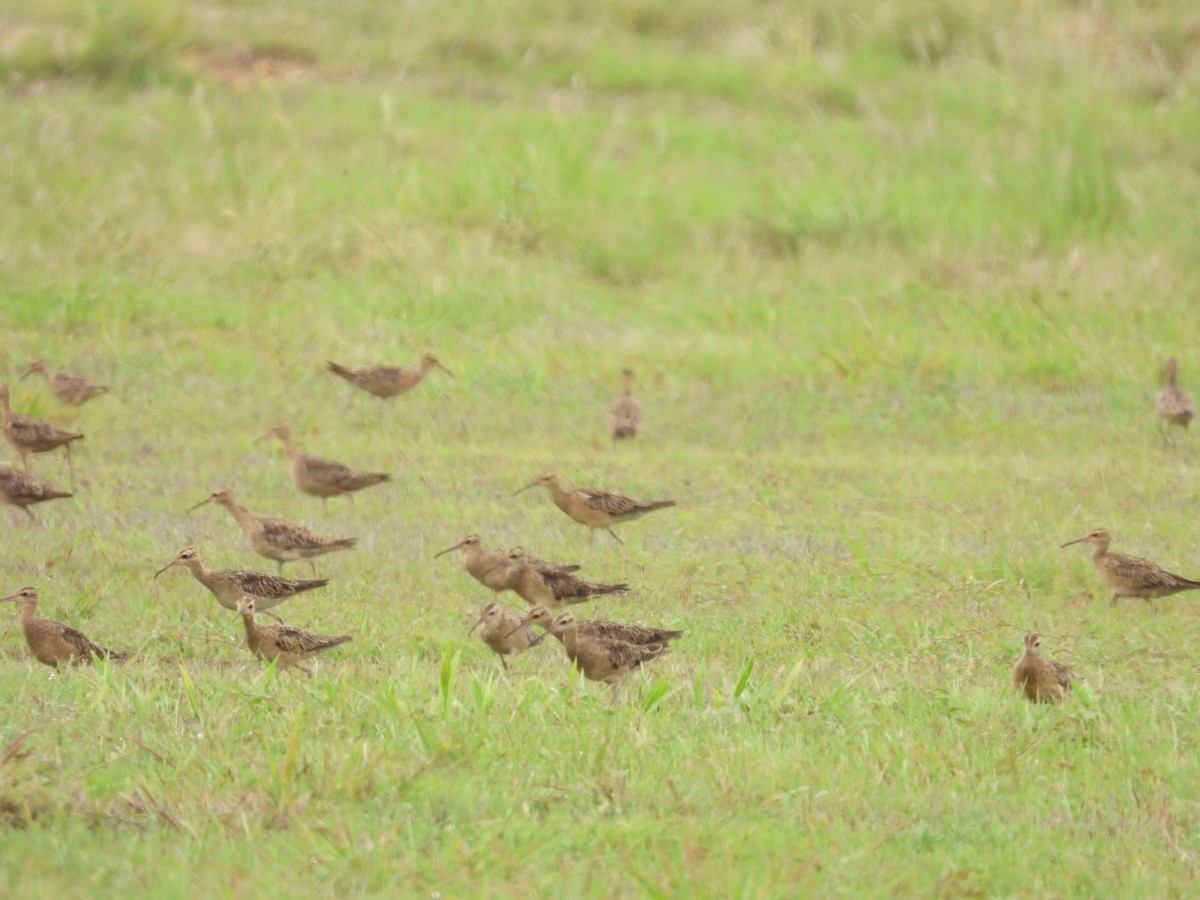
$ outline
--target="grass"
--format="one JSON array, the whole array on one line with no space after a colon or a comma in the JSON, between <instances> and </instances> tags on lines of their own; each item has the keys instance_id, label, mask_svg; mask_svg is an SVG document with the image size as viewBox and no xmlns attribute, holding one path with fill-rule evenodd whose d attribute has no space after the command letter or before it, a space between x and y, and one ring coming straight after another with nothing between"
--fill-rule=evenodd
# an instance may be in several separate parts
<instances>
[{"instance_id":1,"label":"grass","mask_svg":"<svg viewBox=\"0 0 1200 900\"><path fill-rule=\"evenodd\" d=\"M1161 359L1178 354L1185 384L1196 384L1197 162L1200 15L1190 3L646 3L377 3L76 4L17 1L0 21L0 291L5 327L0 369L11 382L33 357L96 375L113 393L67 412L34 380L15 384L15 407L83 430L78 496L3 525L6 585L37 584L46 612L139 659L57 674L28 659L15 625L0 630L0 894L31 897L86 893L504 895L1188 895L1194 892L1200 811L1192 597L1110 607L1084 552L1057 545L1104 523L1125 549L1194 575L1195 440L1164 444L1150 410ZM606 689L580 683L550 646L519 658L510 677L466 630L488 593L437 552L469 530L636 585L634 594L597 603L596 614L686 628L687 636L610 705ZM332 586L284 607L289 622L355 636L306 679L263 669L240 646L238 624L182 571L150 576L190 542L214 565L262 568L222 510L182 511L226 483L252 508L360 538L359 550L320 560ZM680 502L593 546L539 494L507 495L550 466L567 480ZM252 440L283 420L309 451L395 474L397 482L328 508L294 492L275 447ZM411 361L429 348L455 371L382 408L322 373L323 362ZM1060 709L1031 708L1007 684L1022 633L1035 628L1088 682ZM635 446L610 448L602 417L623 365L635 368L648 427ZM37 475L64 484L65 462L37 457Z\"/></svg>"}]
</instances>

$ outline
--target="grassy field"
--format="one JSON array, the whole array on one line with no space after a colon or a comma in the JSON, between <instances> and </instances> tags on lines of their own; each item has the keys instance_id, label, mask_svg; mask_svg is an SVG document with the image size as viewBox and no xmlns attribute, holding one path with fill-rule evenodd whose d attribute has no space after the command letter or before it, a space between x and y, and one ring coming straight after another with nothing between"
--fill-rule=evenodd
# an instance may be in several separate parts
<instances>
[{"instance_id":1,"label":"grassy field","mask_svg":"<svg viewBox=\"0 0 1200 900\"><path fill-rule=\"evenodd\" d=\"M1178 355L1183 382L1200 390L1200 8L1190 0L1087 2L695 2L225 2L10 0L0 14L0 365L17 409L83 430L76 498L45 505L31 528L14 509L0 515L2 595L36 584L44 613L139 656L129 663L57 673L29 659L17 623L0 620L0 894L11 897L265 895L1194 896L1200 844L1200 704L1195 595L1112 606L1084 551L1058 544L1106 524L1122 549L1196 577L1197 435L1164 442L1152 411L1161 360ZM636 588L581 610L687 630L671 654L628 682L619 700L571 675L556 645L520 657L509 674L467 630L489 593L438 552L471 530ZM267 671L244 650L239 623L181 569L150 577L190 542L214 565L268 570L220 508L183 511L226 484L253 510L359 538L359 549L318 561L331 586L279 609L293 625L356 637L322 659L313 679ZM568 482L679 502L592 544L539 493L509 494L548 467ZM395 483L323 506L292 487L276 444L253 439L284 420L308 451L395 474ZM1008 672L1027 630L1088 680L1061 708L1033 708L1011 690ZM453 371L384 406L322 372L324 363L410 362L430 349ZM37 356L106 382L111 395L67 411L22 369ZM628 364L648 415L643 439L611 448L604 413ZM65 460L36 457L37 476L64 486Z\"/></svg>"}]
</instances>

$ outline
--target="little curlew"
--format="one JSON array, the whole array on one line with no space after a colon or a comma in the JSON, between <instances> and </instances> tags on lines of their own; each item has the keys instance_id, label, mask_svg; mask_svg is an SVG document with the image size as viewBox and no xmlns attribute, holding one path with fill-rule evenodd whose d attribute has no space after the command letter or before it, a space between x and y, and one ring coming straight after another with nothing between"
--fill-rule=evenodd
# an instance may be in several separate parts
<instances>
[{"instance_id":1,"label":"little curlew","mask_svg":"<svg viewBox=\"0 0 1200 900\"><path fill-rule=\"evenodd\" d=\"M110 390L107 386L96 384L82 374L51 370L43 360L39 359L31 363L27 371L22 375L23 379L34 373L41 374L45 381L59 401L69 406L79 406Z\"/></svg>"},{"instance_id":2,"label":"little curlew","mask_svg":"<svg viewBox=\"0 0 1200 900\"><path fill-rule=\"evenodd\" d=\"M34 657L39 661L51 667L57 667L59 663L76 664L93 661L97 657L119 660L126 659L127 654L105 648L93 642L76 629L62 623L35 616L39 597L34 587L25 587L12 596L0 598L0 602L15 602L21 606L21 621L27 643Z\"/></svg>"},{"instance_id":3,"label":"little curlew","mask_svg":"<svg viewBox=\"0 0 1200 900\"><path fill-rule=\"evenodd\" d=\"M5 437L22 458L25 470L29 470L28 458L30 454L51 451L61 446L65 447L72 484L74 488L74 469L70 446L73 441L83 439L84 434L65 431L43 420L14 413L11 407L9 390L7 384L0 384L0 409Z\"/></svg>"},{"instance_id":4,"label":"little curlew","mask_svg":"<svg viewBox=\"0 0 1200 900\"><path fill-rule=\"evenodd\" d=\"M439 368L454 378L453 374L433 355L427 353L422 356L417 365L406 367L388 367L384 366L359 369L348 368L331 361L327 363L328 371L344 379L357 387L383 400L406 393L422 381L432 368Z\"/></svg>"},{"instance_id":5,"label":"little curlew","mask_svg":"<svg viewBox=\"0 0 1200 900\"><path fill-rule=\"evenodd\" d=\"M1136 597L1150 600L1189 590L1200 589L1200 581L1196 581L1173 574L1147 559L1129 555L1109 553L1112 535L1106 528L1100 528L1074 540L1064 543L1062 547L1082 542L1091 543L1094 548L1092 559L1096 567L1113 590L1112 603L1121 597Z\"/></svg>"},{"instance_id":6,"label":"little curlew","mask_svg":"<svg viewBox=\"0 0 1200 900\"><path fill-rule=\"evenodd\" d=\"M329 579L300 580L284 578L263 573L249 571L225 569L209 569L205 567L196 548L190 546L180 551L173 560L155 573L154 579L174 566L184 566L190 571L194 578L209 590L221 606L236 611L238 601L244 596L253 597L258 610L277 619L269 610L298 594L326 586Z\"/></svg>"},{"instance_id":7,"label":"little curlew","mask_svg":"<svg viewBox=\"0 0 1200 900\"><path fill-rule=\"evenodd\" d=\"M1013 684L1031 702L1060 703L1071 688L1071 681L1080 677L1058 662L1040 656L1041 634L1031 633L1024 637L1024 652L1012 669Z\"/></svg>"},{"instance_id":8,"label":"little curlew","mask_svg":"<svg viewBox=\"0 0 1200 900\"><path fill-rule=\"evenodd\" d=\"M265 661L275 661L280 672L292 666L311 677L312 672L300 663L323 652L352 640L350 635L322 636L295 627L284 625L262 625L255 622L256 600L251 597L242 597L237 604L237 611L242 617L249 649L256 656Z\"/></svg>"},{"instance_id":9,"label":"little curlew","mask_svg":"<svg viewBox=\"0 0 1200 900\"><path fill-rule=\"evenodd\" d=\"M25 473L7 464L0 464L0 503L18 507L32 520L37 520L28 507L35 504L55 499L70 498L74 494L52 488L34 479Z\"/></svg>"},{"instance_id":10,"label":"little curlew","mask_svg":"<svg viewBox=\"0 0 1200 900\"><path fill-rule=\"evenodd\" d=\"M626 367L621 373L624 381L623 393L612 404L609 408L612 439L614 443L619 440L631 439L637 436L643 417L642 408L632 393L633 371Z\"/></svg>"},{"instance_id":11,"label":"little curlew","mask_svg":"<svg viewBox=\"0 0 1200 900\"><path fill-rule=\"evenodd\" d=\"M551 632L560 637L567 654L576 668L583 672L588 680L605 682L610 685L614 701L621 684L630 672L645 665L667 652L667 646L661 643L635 644L620 640L603 639L595 636L586 636L582 634L572 613L566 611L555 618L551 624Z\"/></svg>"},{"instance_id":12,"label":"little curlew","mask_svg":"<svg viewBox=\"0 0 1200 900\"><path fill-rule=\"evenodd\" d=\"M296 449L289 427L281 424L274 427L258 440L276 437L283 442L287 465L298 488L304 493L321 498L323 502L334 496L345 496L353 503L353 492L390 480L391 476L385 473L360 472L340 463L302 453Z\"/></svg>"},{"instance_id":13,"label":"little curlew","mask_svg":"<svg viewBox=\"0 0 1200 900\"><path fill-rule=\"evenodd\" d=\"M579 636L592 637L608 641L621 641L637 645L665 644L684 635L682 630L671 630L603 620L591 620L585 621L575 620ZM550 634L554 617L554 613L544 605L538 604L530 608L524 618L519 622L514 630L526 630L535 625ZM557 637L562 638L561 633Z\"/></svg>"},{"instance_id":14,"label":"little curlew","mask_svg":"<svg viewBox=\"0 0 1200 900\"><path fill-rule=\"evenodd\" d=\"M1196 412L1196 407L1192 396L1177 385L1177 376L1178 364L1176 359L1170 358L1163 365L1163 386L1156 399L1156 414L1162 418L1168 426L1174 424L1186 429Z\"/></svg>"},{"instance_id":15,"label":"little curlew","mask_svg":"<svg viewBox=\"0 0 1200 900\"><path fill-rule=\"evenodd\" d=\"M478 628L481 640L500 657L504 670L508 669L506 657L514 657L522 653L539 641L528 629L520 630L521 617L495 599L483 605L478 619L467 634L471 635Z\"/></svg>"},{"instance_id":16,"label":"little curlew","mask_svg":"<svg viewBox=\"0 0 1200 900\"><path fill-rule=\"evenodd\" d=\"M650 512L677 505L675 500L638 500L602 490L585 488L563 489L556 472L545 472L513 494L537 487L546 487L550 492L554 504L571 518L589 527L589 539L593 538L595 529L604 529L619 543L624 543L612 529L613 525L636 519Z\"/></svg>"},{"instance_id":17,"label":"little curlew","mask_svg":"<svg viewBox=\"0 0 1200 900\"><path fill-rule=\"evenodd\" d=\"M598 596L609 594L624 594L628 589L628 584L597 584L584 581L567 572L557 569L541 567L528 560L522 547L513 547L506 555L506 585L530 604L541 604L551 608L558 608L584 602Z\"/></svg>"},{"instance_id":18,"label":"little curlew","mask_svg":"<svg viewBox=\"0 0 1200 900\"><path fill-rule=\"evenodd\" d=\"M315 574L313 558L335 550L352 549L357 541L353 538L331 538L320 536L304 526L279 519L256 515L236 502L232 491L227 488L220 488L211 492L210 496L186 511L190 512L209 503L216 503L225 507L235 519L249 540L254 550L263 556L277 562L281 573L284 563L303 559L308 560Z\"/></svg>"},{"instance_id":19,"label":"little curlew","mask_svg":"<svg viewBox=\"0 0 1200 900\"><path fill-rule=\"evenodd\" d=\"M508 583L509 570L507 553L503 550L486 548L478 534L467 534L453 545L435 554L434 559L455 550L461 550L463 554L463 567L465 571L485 586L492 590L494 595L514 588ZM559 565L531 557L526 557L526 563L538 569L567 573L577 571L579 565Z\"/></svg>"}]
</instances>

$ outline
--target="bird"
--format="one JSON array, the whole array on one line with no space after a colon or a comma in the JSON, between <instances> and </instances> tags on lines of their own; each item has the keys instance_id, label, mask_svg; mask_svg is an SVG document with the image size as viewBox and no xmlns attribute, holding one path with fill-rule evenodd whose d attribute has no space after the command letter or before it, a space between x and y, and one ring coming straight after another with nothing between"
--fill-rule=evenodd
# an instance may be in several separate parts
<instances>
[{"instance_id":1,"label":"bird","mask_svg":"<svg viewBox=\"0 0 1200 900\"><path fill-rule=\"evenodd\" d=\"M329 497L345 495L353 504L353 492L390 480L391 476L385 473L360 472L340 463L300 452L296 449L288 426L281 424L275 426L258 440L264 440L271 437L277 437L283 442L286 461L297 487L303 492L321 498L324 503Z\"/></svg>"},{"instance_id":2,"label":"bird","mask_svg":"<svg viewBox=\"0 0 1200 900\"><path fill-rule=\"evenodd\" d=\"M552 609L584 602L598 596L609 594L622 594L628 590L628 584L597 584L584 581L567 572L530 563L522 547L514 547L507 552L505 585L531 604L542 604Z\"/></svg>"},{"instance_id":3,"label":"bird","mask_svg":"<svg viewBox=\"0 0 1200 900\"><path fill-rule=\"evenodd\" d=\"M614 701L621 684L631 671L652 661L668 651L664 643L634 644L621 640L607 639L581 634L573 613L563 612L551 622L551 632L561 636L563 645L569 658L588 680L605 682L610 685Z\"/></svg>"},{"instance_id":4,"label":"bird","mask_svg":"<svg viewBox=\"0 0 1200 900\"><path fill-rule=\"evenodd\" d=\"M12 596L0 598L0 602L15 602L21 606L21 620L26 640L32 654L39 661L51 667L57 667L60 663L75 664L90 662L97 658L120 660L126 659L128 655L98 645L74 628L61 623L36 616L38 593L34 587L24 587Z\"/></svg>"},{"instance_id":5,"label":"bird","mask_svg":"<svg viewBox=\"0 0 1200 900\"><path fill-rule=\"evenodd\" d=\"M1178 361L1172 357L1163 364L1163 386L1156 399L1156 413L1168 424L1176 424L1185 429L1196 414L1196 406L1192 396L1177 385Z\"/></svg>"},{"instance_id":6,"label":"bird","mask_svg":"<svg viewBox=\"0 0 1200 900\"><path fill-rule=\"evenodd\" d=\"M37 519L28 507L35 504L51 500L72 497L72 493L56 489L34 479L26 473L6 464L0 463L0 503L19 507L32 521Z\"/></svg>"},{"instance_id":7,"label":"bird","mask_svg":"<svg viewBox=\"0 0 1200 900\"><path fill-rule=\"evenodd\" d=\"M506 657L515 657L540 641L528 630L520 630L520 616L496 600L491 600L483 605L478 619L469 631L468 636L478 628L481 640L500 657L504 670L508 669Z\"/></svg>"},{"instance_id":8,"label":"bird","mask_svg":"<svg viewBox=\"0 0 1200 900\"><path fill-rule=\"evenodd\" d=\"M586 488L564 489L557 474L551 471L542 474L513 494L537 487L546 487L550 492L554 504L571 518L589 527L589 540L593 537L595 529L603 528L619 543L624 543L612 529L613 525L633 520L653 511L675 506L677 502L671 499L653 500L638 500L603 490Z\"/></svg>"},{"instance_id":9,"label":"bird","mask_svg":"<svg viewBox=\"0 0 1200 900\"><path fill-rule=\"evenodd\" d=\"M43 360L37 359L31 363L26 372L21 376L22 380L32 374L40 373L59 401L69 406L79 406L96 397L109 391L109 387L94 383L86 376L76 373L51 370Z\"/></svg>"},{"instance_id":10,"label":"bird","mask_svg":"<svg viewBox=\"0 0 1200 900\"><path fill-rule=\"evenodd\" d=\"M309 561L315 574L314 557L336 550L351 549L357 544L355 538L330 538L318 535L304 526L279 519L256 515L237 503L230 488L217 488L206 499L186 510L190 512L209 503L216 503L225 507L239 524L257 553L278 563L280 574L285 563L302 559Z\"/></svg>"},{"instance_id":11,"label":"bird","mask_svg":"<svg viewBox=\"0 0 1200 900\"><path fill-rule=\"evenodd\" d=\"M624 382L623 393L611 405L609 411L610 415L611 433L614 443L619 440L631 439L637 436L643 417L642 408L632 393L633 371L625 367L621 372Z\"/></svg>"},{"instance_id":12,"label":"bird","mask_svg":"<svg viewBox=\"0 0 1200 900\"><path fill-rule=\"evenodd\" d=\"M637 645L665 644L682 636L684 631L664 629L604 620L576 620L578 634L585 637L593 637L603 640L617 640ZM555 614L543 604L534 604L513 630L529 630L531 626L535 625L549 633Z\"/></svg>"},{"instance_id":13,"label":"bird","mask_svg":"<svg viewBox=\"0 0 1200 900\"><path fill-rule=\"evenodd\" d=\"M61 446L65 447L73 487L74 471L70 443L84 438L83 434L66 431L38 418L17 414L11 408L8 384L0 384L0 414L2 418L4 435L12 446L21 456L25 470L29 471L28 456L33 453L48 452Z\"/></svg>"},{"instance_id":14,"label":"bird","mask_svg":"<svg viewBox=\"0 0 1200 900\"><path fill-rule=\"evenodd\" d=\"M317 635L299 628L285 625L262 625L255 622L256 600L249 596L238 599L237 611L242 617L249 649L256 656L268 662L274 660L281 671L293 666L311 677L312 672L300 663L320 653L352 640L352 636L347 635L325 636Z\"/></svg>"},{"instance_id":15,"label":"bird","mask_svg":"<svg viewBox=\"0 0 1200 900\"><path fill-rule=\"evenodd\" d=\"M326 586L329 579L289 579L258 572L228 569L209 569L204 566L198 550L194 547L187 547L179 552L174 559L155 573L154 579L174 566L185 566L196 580L206 587L224 608L236 611L238 601L244 596L251 596L256 602L257 610L278 619L270 609L298 594Z\"/></svg>"},{"instance_id":16,"label":"bird","mask_svg":"<svg viewBox=\"0 0 1200 900\"><path fill-rule=\"evenodd\" d=\"M456 550L461 550L463 554L463 568L474 578L493 591L494 595L514 588L508 583L509 573L507 551L486 548L478 534L473 533L463 536L453 545L435 554L434 559ZM527 556L526 563L536 568L564 572L573 572L579 569L579 565L560 565Z\"/></svg>"},{"instance_id":17,"label":"bird","mask_svg":"<svg viewBox=\"0 0 1200 900\"><path fill-rule=\"evenodd\" d=\"M415 366L401 367L380 366L355 370L327 360L327 370L333 374L344 379L357 387L382 399L390 398L407 392L421 382L432 368L439 368L454 378L453 374L433 355L426 352Z\"/></svg>"},{"instance_id":18,"label":"bird","mask_svg":"<svg viewBox=\"0 0 1200 900\"><path fill-rule=\"evenodd\" d=\"M1099 528L1081 537L1060 545L1066 547L1083 541L1094 545L1093 563L1113 590L1112 603L1121 597L1136 597L1150 600L1189 590L1200 589L1200 582L1170 573L1160 566L1146 559L1134 556L1109 552L1112 536L1106 528Z\"/></svg>"},{"instance_id":19,"label":"bird","mask_svg":"<svg viewBox=\"0 0 1200 900\"><path fill-rule=\"evenodd\" d=\"M1039 633L1029 633L1024 638L1024 652L1012 668L1013 685L1031 702L1060 703L1070 689L1072 679L1080 679L1077 675L1058 662L1040 656L1042 637Z\"/></svg>"}]
</instances>

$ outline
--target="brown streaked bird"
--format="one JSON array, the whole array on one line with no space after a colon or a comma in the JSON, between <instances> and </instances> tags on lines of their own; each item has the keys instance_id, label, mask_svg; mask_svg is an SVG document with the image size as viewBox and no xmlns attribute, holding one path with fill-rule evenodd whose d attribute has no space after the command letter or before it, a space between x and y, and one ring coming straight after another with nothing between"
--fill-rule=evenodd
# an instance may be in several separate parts
<instances>
[{"instance_id":1,"label":"brown streaked bird","mask_svg":"<svg viewBox=\"0 0 1200 900\"><path fill-rule=\"evenodd\" d=\"M631 439L637 436L643 417L642 408L632 393L633 371L626 367L621 373L624 381L623 393L612 404L609 411L612 438L614 443L619 440Z\"/></svg>"},{"instance_id":2,"label":"brown streaked bird","mask_svg":"<svg viewBox=\"0 0 1200 900\"><path fill-rule=\"evenodd\" d=\"M29 470L28 455L35 453L49 452L61 446L65 448L72 483L74 487L74 471L70 443L84 438L84 434L65 431L43 420L15 413L11 408L8 384L0 384L0 409L5 437L22 458L25 470Z\"/></svg>"},{"instance_id":3,"label":"brown streaked bird","mask_svg":"<svg viewBox=\"0 0 1200 900\"><path fill-rule=\"evenodd\" d=\"M1030 633L1024 637L1024 652L1012 669L1013 684L1030 702L1060 703L1070 689L1072 680L1080 677L1061 664L1040 655L1042 636L1037 633Z\"/></svg>"},{"instance_id":4,"label":"brown streaked bird","mask_svg":"<svg viewBox=\"0 0 1200 900\"><path fill-rule=\"evenodd\" d=\"M1109 552L1112 536L1106 528L1099 528L1077 539L1064 543L1062 547L1082 542L1090 543L1094 548L1092 559L1096 567L1113 590L1112 603L1121 597L1136 597L1150 600L1189 590L1200 589L1200 582L1176 575L1149 560L1134 556Z\"/></svg>"},{"instance_id":5,"label":"brown streaked bird","mask_svg":"<svg viewBox=\"0 0 1200 900\"><path fill-rule=\"evenodd\" d=\"M482 606L478 619L467 634L471 635L478 627L481 640L500 657L504 670L508 669L506 657L515 657L540 641L527 629L523 631L519 629L521 620L519 615L496 600L492 600Z\"/></svg>"},{"instance_id":6,"label":"brown streaked bird","mask_svg":"<svg viewBox=\"0 0 1200 900\"><path fill-rule=\"evenodd\" d=\"M49 387L59 401L69 406L78 406L110 390L107 386L96 384L82 374L51 370L43 360L39 359L31 363L27 371L22 375L23 379L34 373L41 374Z\"/></svg>"},{"instance_id":7,"label":"brown streaked bird","mask_svg":"<svg viewBox=\"0 0 1200 900\"><path fill-rule=\"evenodd\" d=\"M275 661L280 672L292 666L311 677L312 672L300 663L323 652L352 640L350 635L322 636L295 627L284 625L261 625L255 621L256 601L251 597L242 597L237 604L237 611L242 617L247 639L247 646L254 655L265 661Z\"/></svg>"},{"instance_id":8,"label":"brown streaked bird","mask_svg":"<svg viewBox=\"0 0 1200 900\"><path fill-rule=\"evenodd\" d=\"M636 645L663 644L683 636L683 631L650 627L604 620L576 620L578 634L585 637L593 637L603 640L617 640ZM555 614L544 605L538 604L529 609L514 630L528 630L535 625L548 633L552 633L551 628ZM556 635L561 641L562 634Z\"/></svg>"},{"instance_id":9,"label":"brown streaked bird","mask_svg":"<svg viewBox=\"0 0 1200 900\"><path fill-rule=\"evenodd\" d=\"M227 509L247 536L254 550L263 556L277 562L281 573L284 563L300 560L308 560L315 574L313 558L335 550L352 549L356 543L355 538L331 538L320 536L304 526L279 519L256 515L236 502L232 491L226 487L215 490L204 500L186 510L190 512L209 503L217 503Z\"/></svg>"},{"instance_id":10,"label":"brown streaked bird","mask_svg":"<svg viewBox=\"0 0 1200 900\"><path fill-rule=\"evenodd\" d=\"M1196 405L1191 395L1179 387L1177 383L1178 361L1172 357L1163 364L1163 386L1157 397L1156 404L1156 414L1170 424L1179 425L1185 429L1196 414Z\"/></svg>"},{"instance_id":11,"label":"brown streaked bird","mask_svg":"<svg viewBox=\"0 0 1200 900\"><path fill-rule=\"evenodd\" d=\"M35 616L39 597L34 587L25 587L12 596L0 598L0 602L15 602L21 606L21 620L26 640L32 654L39 661L51 667L57 667L60 663L75 664L93 661L97 657L122 660L127 658L127 654L111 650L96 644L76 629L65 624Z\"/></svg>"},{"instance_id":12,"label":"brown streaked bird","mask_svg":"<svg viewBox=\"0 0 1200 900\"><path fill-rule=\"evenodd\" d=\"M298 488L303 492L320 498L324 501L333 496L345 496L353 503L353 492L390 480L391 476L385 473L360 472L340 463L300 452L295 447L289 427L282 424L271 428L259 441L275 436L283 442L287 465Z\"/></svg>"},{"instance_id":13,"label":"brown streaked bird","mask_svg":"<svg viewBox=\"0 0 1200 900\"><path fill-rule=\"evenodd\" d=\"M502 550L485 548L478 534L467 534L453 545L435 554L434 559L455 550L461 550L463 554L463 568L473 577L496 594L514 588L509 583L509 570L507 552ZM577 571L580 567L576 565L562 565L551 563L532 557L526 557L527 564L541 570L567 573Z\"/></svg>"},{"instance_id":14,"label":"brown streaked bird","mask_svg":"<svg viewBox=\"0 0 1200 900\"><path fill-rule=\"evenodd\" d=\"M331 361L326 362L328 371L346 380L357 387L382 399L390 398L407 392L420 383L432 368L439 368L454 378L453 374L433 355L426 352L415 366L401 367L392 367L384 366L359 369L348 368Z\"/></svg>"},{"instance_id":15,"label":"brown streaked bird","mask_svg":"<svg viewBox=\"0 0 1200 900\"><path fill-rule=\"evenodd\" d=\"M73 493L54 489L12 466L0 463L0 503L18 507L32 520L37 520L28 507L49 500L72 497Z\"/></svg>"},{"instance_id":16,"label":"brown streaked bird","mask_svg":"<svg viewBox=\"0 0 1200 900\"><path fill-rule=\"evenodd\" d=\"M550 492L554 504L571 518L589 527L589 540L593 538L595 529L604 529L619 543L624 543L612 529L613 525L634 520L650 512L677 505L675 500L638 500L603 490L586 488L565 489L561 484L558 475L551 471L542 474L513 494L537 487L546 487Z\"/></svg>"},{"instance_id":17,"label":"brown streaked bird","mask_svg":"<svg viewBox=\"0 0 1200 900\"><path fill-rule=\"evenodd\" d=\"M587 582L559 569L541 567L527 558L522 547L513 547L506 553L506 585L530 604L541 604L551 608L558 608L584 602L598 596L610 594L623 594L629 589L627 584L600 584Z\"/></svg>"},{"instance_id":18,"label":"brown streaked bird","mask_svg":"<svg viewBox=\"0 0 1200 900\"><path fill-rule=\"evenodd\" d=\"M244 596L252 597L256 602L257 610L278 619L270 609L298 594L326 586L329 579L290 579L257 572L227 569L209 569L205 567L196 548L189 547L180 551L173 560L155 573L154 579L173 566L184 566L190 571L194 578L209 590L221 606L236 611L238 601Z\"/></svg>"},{"instance_id":19,"label":"brown streaked bird","mask_svg":"<svg viewBox=\"0 0 1200 900\"><path fill-rule=\"evenodd\" d=\"M604 639L581 634L574 616L569 612L564 612L555 618L551 624L551 632L557 636L561 635L563 645L574 666L582 672L588 680L606 682L612 689L612 696L615 701L619 687L630 672L656 659L669 650L665 644L634 644L619 640Z\"/></svg>"}]
</instances>

